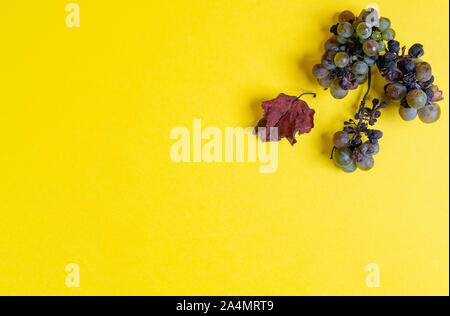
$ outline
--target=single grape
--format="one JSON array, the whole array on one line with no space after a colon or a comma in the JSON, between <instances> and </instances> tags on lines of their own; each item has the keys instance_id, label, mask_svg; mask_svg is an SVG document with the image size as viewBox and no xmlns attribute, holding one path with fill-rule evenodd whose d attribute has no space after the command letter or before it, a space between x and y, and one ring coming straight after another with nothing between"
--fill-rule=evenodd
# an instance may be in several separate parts
<instances>
[{"instance_id":1,"label":"single grape","mask_svg":"<svg viewBox=\"0 0 450 316\"><path fill-rule=\"evenodd\" d=\"M379 143L375 144L373 144L369 141L368 141L364 143L367 144L368 144L369 148L368 149L368 154L371 155L377 155L379 153L380 149Z\"/></svg>"},{"instance_id":2,"label":"single grape","mask_svg":"<svg viewBox=\"0 0 450 316\"><path fill-rule=\"evenodd\" d=\"M330 91L333 97L337 99L341 99L345 98L348 94L348 90L343 89L340 85L340 81L339 79L335 79L331 84L330 89Z\"/></svg>"},{"instance_id":3,"label":"single grape","mask_svg":"<svg viewBox=\"0 0 450 316\"><path fill-rule=\"evenodd\" d=\"M419 89L415 89L410 91L407 95L407 104L411 107L417 109L424 107L427 102L428 98L426 94L423 90Z\"/></svg>"},{"instance_id":4,"label":"single grape","mask_svg":"<svg viewBox=\"0 0 450 316\"><path fill-rule=\"evenodd\" d=\"M379 45L378 42L377 42L373 40L367 40L363 45L363 50L366 55L370 57L374 56L378 54Z\"/></svg>"},{"instance_id":5,"label":"single grape","mask_svg":"<svg viewBox=\"0 0 450 316\"><path fill-rule=\"evenodd\" d=\"M337 29L338 35L342 37L347 38L351 37L353 33L353 29L351 24L347 22L346 22L339 24L339 25Z\"/></svg>"},{"instance_id":6,"label":"single grape","mask_svg":"<svg viewBox=\"0 0 450 316\"><path fill-rule=\"evenodd\" d=\"M414 120L417 116L418 114L418 110L410 107L407 108L403 106L400 106L399 109L399 113L401 117L404 121L410 121Z\"/></svg>"},{"instance_id":7,"label":"single grape","mask_svg":"<svg viewBox=\"0 0 450 316\"><path fill-rule=\"evenodd\" d=\"M339 148L335 151L334 155L334 159L337 166L341 167L345 166L349 164L353 161L352 156L352 152L349 148L345 147L343 148Z\"/></svg>"},{"instance_id":8,"label":"single grape","mask_svg":"<svg viewBox=\"0 0 450 316\"><path fill-rule=\"evenodd\" d=\"M371 170L374 166L375 161L373 156L365 156L364 158L359 161L357 161L357 165L360 170L367 171Z\"/></svg>"},{"instance_id":9,"label":"single grape","mask_svg":"<svg viewBox=\"0 0 450 316\"><path fill-rule=\"evenodd\" d=\"M328 70L332 70L336 69L336 65L334 63L334 58L336 54L336 52L332 51L328 51L323 55L322 60L322 65Z\"/></svg>"},{"instance_id":10,"label":"single grape","mask_svg":"<svg viewBox=\"0 0 450 316\"><path fill-rule=\"evenodd\" d=\"M385 41L389 41L394 39L396 35L394 30L392 29L388 29L382 32L382 39Z\"/></svg>"},{"instance_id":11,"label":"single grape","mask_svg":"<svg viewBox=\"0 0 450 316\"><path fill-rule=\"evenodd\" d=\"M365 62L359 61L355 63L354 63L352 67L352 72L356 75L363 75L367 74L369 70L369 67Z\"/></svg>"},{"instance_id":12,"label":"single grape","mask_svg":"<svg viewBox=\"0 0 450 316\"><path fill-rule=\"evenodd\" d=\"M352 173L356 171L357 170L357 166L355 161L353 160L352 159L350 163L346 165L341 167L344 172L348 173Z\"/></svg>"},{"instance_id":13,"label":"single grape","mask_svg":"<svg viewBox=\"0 0 450 316\"><path fill-rule=\"evenodd\" d=\"M392 101L396 101L398 102L402 100L407 94L407 88L401 84L399 83L394 83L386 86L385 90L386 94Z\"/></svg>"},{"instance_id":14,"label":"single grape","mask_svg":"<svg viewBox=\"0 0 450 316\"><path fill-rule=\"evenodd\" d=\"M390 28L391 24L391 22L388 18L382 17L381 17L379 21L379 27L380 31L384 31Z\"/></svg>"},{"instance_id":15,"label":"single grape","mask_svg":"<svg viewBox=\"0 0 450 316\"><path fill-rule=\"evenodd\" d=\"M364 62L370 67L374 66L375 64L375 60L367 56L364 56Z\"/></svg>"},{"instance_id":16,"label":"single grape","mask_svg":"<svg viewBox=\"0 0 450 316\"><path fill-rule=\"evenodd\" d=\"M336 133L335 133L333 137L333 143L336 148L342 148L347 147L350 143L350 139L349 134L343 131L341 131Z\"/></svg>"},{"instance_id":17,"label":"single grape","mask_svg":"<svg viewBox=\"0 0 450 316\"><path fill-rule=\"evenodd\" d=\"M347 66L349 64L350 60L350 59L347 53L342 52L338 52L340 53L337 53L334 59L334 62L337 67L343 68Z\"/></svg>"},{"instance_id":18,"label":"single grape","mask_svg":"<svg viewBox=\"0 0 450 316\"><path fill-rule=\"evenodd\" d=\"M339 19L338 17L340 23L348 22L353 21L355 20L355 16L351 11L347 10L345 11L344 11L339 15Z\"/></svg>"},{"instance_id":19,"label":"single grape","mask_svg":"<svg viewBox=\"0 0 450 316\"><path fill-rule=\"evenodd\" d=\"M331 39L327 40L324 46L326 51L332 50L330 51L338 51L340 46L336 38L329 38Z\"/></svg>"},{"instance_id":20,"label":"single grape","mask_svg":"<svg viewBox=\"0 0 450 316\"><path fill-rule=\"evenodd\" d=\"M359 85L360 84L365 84L363 83L367 82L368 78L368 75L366 74L364 75L356 75L356 79Z\"/></svg>"},{"instance_id":21,"label":"single grape","mask_svg":"<svg viewBox=\"0 0 450 316\"><path fill-rule=\"evenodd\" d=\"M421 121L425 123L433 123L439 120L439 119L441 115L441 110L438 104L434 103L427 105L422 108L418 111L418 115Z\"/></svg>"},{"instance_id":22,"label":"single grape","mask_svg":"<svg viewBox=\"0 0 450 316\"><path fill-rule=\"evenodd\" d=\"M366 39L370 37L372 33L372 28L367 25L368 24L361 22L357 27L356 32L359 38L364 39Z\"/></svg>"},{"instance_id":23,"label":"single grape","mask_svg":"<svg viewBox=\"0 0 450 316\"><path fill-rule=\"evenodd\" d=\"M315 64L313 68L313 74L316 78L321 79L326 77L329 75L329 71L321 64Z\"/></svg>"},{"instance_id":24,"label":"single grape","mask_svg":"<svg viewBox=\"0 0 450 316\"><path fill-rule=\"evenodd\" d=\"M416 69L415 72L417 81L421 82L425 82L430 80L432 76L432 69L429 63L424 62L420 64L419 64Z\"/></svg>"},{"instance_id":25,"label":"single grape","mask_svg":"<svg viewBox=\"0 0 450 316\"><path fill-rule=\"evenodd\" d=\"M382 41L378 41L379 46L378 51L380 53L386 50L386 44L385 42L381 40Z\"/></svg>"},{"instance_id":26,"label":"single grape","mask_svg":"<svg viewBox=\"0 0 450 316\"><path fill-rule=\"evenodd\" d=\"M377 41L381 40L382 36L381 32L377 31L375 32L373 32L371 37L372 39Z\"/></svg>"},{"instance_id":27,"label":"single grape","mask_svg":"<svg viewBox=\"0 0 450 316\"><path fill-rule=\"evenodd\" d=\"M332 80L330 76L327 76L327 77L319 79L318 78L318 82L323 88L328 89L330 86L332 82Z\"/></svg>"}]
</instances>

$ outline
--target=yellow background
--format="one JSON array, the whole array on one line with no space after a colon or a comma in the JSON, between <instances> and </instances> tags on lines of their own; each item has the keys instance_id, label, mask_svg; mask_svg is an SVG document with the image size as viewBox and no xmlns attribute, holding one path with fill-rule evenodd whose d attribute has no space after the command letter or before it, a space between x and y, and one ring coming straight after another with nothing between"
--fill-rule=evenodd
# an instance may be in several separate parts
<instances>
[{"instance_id":1,"label":"yellow background","mask_svg":"<svg viewBox=\"0 0 450 316\"><path fill-rule=\"evenodd\" d=\"M328 32L338 12L348 8L358 13L367 4L361 1L229 0L128 1L80 0L81 29L70 29L65 26L67 0L3 2L0 23L2 29L0 115L0 294L113 295L123 294L154 295L449 295L449 98L442 102L443 116L436 125L402 122L394 105L386 110L379 125L385 133L373 172L345 175L329 161L330 137L353 114L361 92L353 92L344 100L335 100L312 80L310 67L320 59ZM170 161L170 129L179 126L191 127L194 118L201 118L203 127L253 126L262 115L261 102L275 97L281 92L295 95L307 91L319 92L318 99L305 98L316 111L316 128L293 148L285 140L279 146L279 169L274 175L259 174L259 164L176 164ZM383 15L391 18L399 40L406 45L422 42L440 87L449 95L449 9L446 1L378 1ZM70 289L65 286L65 265L74 262L81 266L81 289ZM381 270L381 288L371 290L365 285L367 263L377 263ZM377 80L375 90L382 90L383 80Z\"/></svg>"}]
</instances>

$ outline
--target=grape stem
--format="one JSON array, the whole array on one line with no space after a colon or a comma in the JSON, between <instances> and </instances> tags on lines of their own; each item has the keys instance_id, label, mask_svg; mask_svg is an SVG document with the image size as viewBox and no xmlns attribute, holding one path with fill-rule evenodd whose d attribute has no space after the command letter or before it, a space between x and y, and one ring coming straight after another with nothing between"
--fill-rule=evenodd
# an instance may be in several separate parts
<instances>
[{"instance_id":1,"label":"grape stem","mask_svg":"<svg viewBox=\"0 0 450 316\"><path fill-rule=\"evenodd\" d=\"M304 93L302 94L301 95L297 97L297 100L301 99L304 95L312 95L315 99L317 95L315 94L317 93Z\"/></svg>"},{"instance_id":2,"label":"grape stem","mask_svg":"<svg viewBox=\"0 0 450 316\"><path fill-rule=\"evenodd\" d=\"M372 84L372 74L371 69L369 66L368 79L368 87L366 92L361 102L358 113L361 113L363 110L367 101L368 96L370 92ZM334 154L337 148L335 147L337 146L333 146L330 159L332 160L334 158ZM352 140L357 136L355 133Z\"/></svg>"}]
</instances>

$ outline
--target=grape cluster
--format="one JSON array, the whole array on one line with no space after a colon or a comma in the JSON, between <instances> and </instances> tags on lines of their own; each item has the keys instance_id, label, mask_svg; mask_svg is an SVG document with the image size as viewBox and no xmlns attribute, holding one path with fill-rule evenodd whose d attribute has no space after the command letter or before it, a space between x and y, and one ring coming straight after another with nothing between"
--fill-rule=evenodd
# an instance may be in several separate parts
<instances>
[{"instance_id":1,"label":"grape cluster","mask_svg":"<svg viewBox=\"0 0 450 316\"><path fill-rule=\"evenodd\" d=\"M350 11L345 11L340 14L339 19L339 23L333 26L330 31L335 35L325 43L325 53L322 58L321 64L314 65L313 69L313 73L322 87L326 89L330 89L332 96L337 99L341 99L345 98L350 90L357 89L359 85L367 81L370 67L374 66L378 60L380 53L386 51L387 43L395 38L395 32L391 27L391 23L389 19L385 18L379 18L378 12L373 9L362 10L360 15L357 17Z\"/></svg>"},{"instance_id":2,"label":"grape cluster","mask_svg":"<svg viewBox=\"0 0 450 316\"><path fill-rule=\"evenodd\" d=\"M393 40L389 42L387 52L377 60L377 67L385 78L388 83L385 87L385 94L391 101L400 103L399 113L403 120L408 121L414 120L417 116L425 123L433 123L440 119L441 111L440 107L436 102L441 101L443 94L434 83L435 79L432 73L432 69L429 63L425 62L420 59L424 54L423 46L420 44L414 44L409 50L407 55L404 47L401 53L400 44Z\"/></svg>"},{"instance_id":3,"label":"grape cluster","mask_svg":"<svg viewBox=\"0 0 450 316\"><path fill-rule=\"evenodd\" d=\"M379 141L383 136L383 132L369 127L376 125L375 124L381 116L381 110L386 108L386 103L374 98L372 107L365 107L366 96L361 104L359 112L355 116L355 118L345 122L344 130L336 133L333 138L334 147L332 156L337 166L347 173L351 173L359 169L365 171L372 169L375 163L374 156L378 154L380 149ZM363 142L363 135L369 140Z\"/></svg>"}]
</instances>

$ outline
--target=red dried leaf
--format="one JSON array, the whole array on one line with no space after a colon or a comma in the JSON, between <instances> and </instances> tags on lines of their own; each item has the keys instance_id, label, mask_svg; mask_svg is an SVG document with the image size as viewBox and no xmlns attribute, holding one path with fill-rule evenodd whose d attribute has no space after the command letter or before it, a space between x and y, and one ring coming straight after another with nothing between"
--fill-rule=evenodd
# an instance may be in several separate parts
<instances>
[{"instance_id":1,"label":"red dried leaf","mask_svg":"<svg viewBox=\"0 0 450 316\"><path fill-rule=\"evenodd\" d=\"M307 103L297 97L281 94L274 100L263 102L262 107L264 110L264 117L258 124L255 130L255 132L259 134L259 128L266 128L265 135L260 135L262 141L279 141L285 137L293 145L298 142L294 136L310 132L314 126L314 117L315 111L308 106ZM270 127L278 127L278 137L271 136Z\"/></svg>"}]
</instances>

